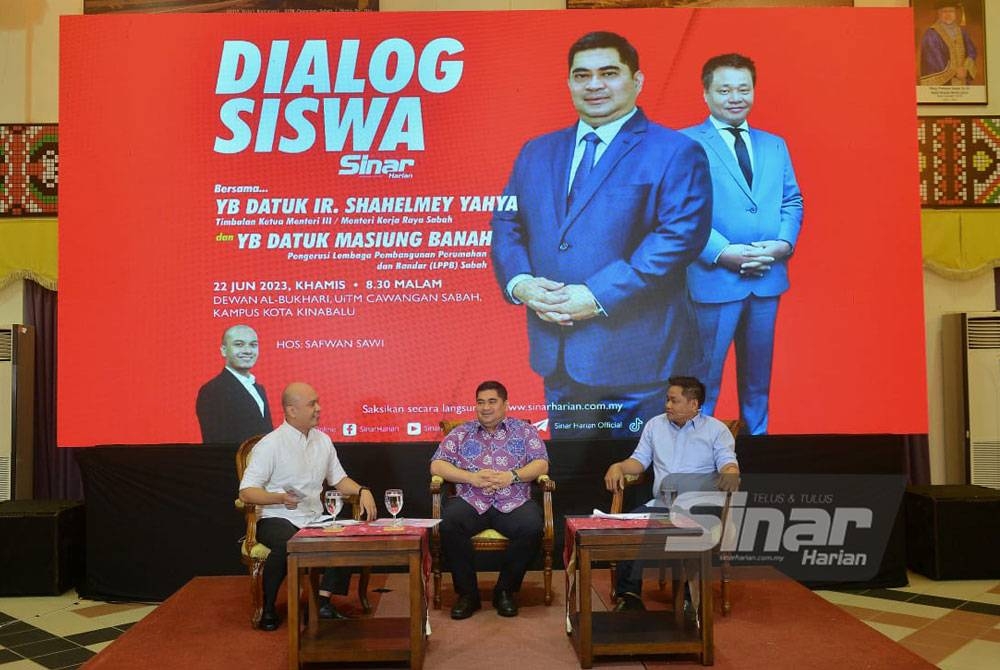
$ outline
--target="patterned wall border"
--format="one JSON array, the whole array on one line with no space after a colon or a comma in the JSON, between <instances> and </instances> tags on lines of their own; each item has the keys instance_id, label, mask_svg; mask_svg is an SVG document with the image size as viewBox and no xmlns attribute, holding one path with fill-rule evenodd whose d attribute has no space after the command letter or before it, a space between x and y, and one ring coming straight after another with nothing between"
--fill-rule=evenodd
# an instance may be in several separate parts
<instances>
[{"instance_id":1,"label":"patterned wall border","mask_svg":"<svg viewBox=\"0 0 1000 670\"><path fill-rule=\"evenodd\" d=\"M0 218L23 217L56 216L58 212L59 159L58 124L0 124Z\"/></svg>"},{"instance_id":2,"label":"patterned wall border","mask_svg":"<svg viewBox=\"0 0 1000 670\"><path fill-rule=\"evenodd\" d=\"M930 208L975 207L1000 207L1000 117L964 117L925 117L918 119L918 136L921 206Z\"/></svg>"}]
</instances>

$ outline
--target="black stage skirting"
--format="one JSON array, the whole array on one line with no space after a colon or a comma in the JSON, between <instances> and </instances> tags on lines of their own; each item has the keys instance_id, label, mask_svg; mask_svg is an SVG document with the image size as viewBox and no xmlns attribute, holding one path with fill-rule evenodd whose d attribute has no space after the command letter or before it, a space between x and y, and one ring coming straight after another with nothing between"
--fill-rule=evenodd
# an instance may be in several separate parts
<instances>
[{"instance_id":1,"label":"black stage skirting","mask_svg":"<svg viewBox=\"0 0 1000 670\"><path fill-rule=\"evenodd\" d=\"M155 446L101 446L74 450L81 469L85 490L86 526L86 578L80 592L81 596L107 600L162 601L195 576L242 574L239 543L244 531L242 515L233 508L237 492L234 445L159 445ZM929 483L926 435L826 435L741 437L736 446L743 473L902 474L913 484ZM588 514L596 507L607 510L609 495L603 488L603 474L610 463L630 456L636 441L557 442L549 444L550 474L558 486L553 498L556 521L557 562L562 554L563 515ZM430 517L428 464L436 443L339 444L337 452L351 477L378 492L394 486L405 489L404 517ZM907 583L902 508L878 573L870 582L850 586L899 586ZM639 504L648 498L649 489L632 491L626 504Z\"/></svg>"}]
</instances>

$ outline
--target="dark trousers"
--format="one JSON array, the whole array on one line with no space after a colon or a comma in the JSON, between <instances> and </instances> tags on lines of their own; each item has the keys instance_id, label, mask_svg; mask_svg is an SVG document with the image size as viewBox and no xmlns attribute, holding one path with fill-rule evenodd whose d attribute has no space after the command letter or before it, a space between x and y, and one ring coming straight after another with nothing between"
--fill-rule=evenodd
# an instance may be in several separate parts
<instances>
[{"instance_id":1,"label":"dark trousers","mask_svg":"<svg viewBox=\"0 0 1000 670\"><path fill-rule=\"evenodd\" d=\"M641 596L643 570L647 561L625 561L617 563L616 574L616 582L614 586L615 595L619 597L627 593ZM706 515L711 515L721 518L722 508L711 505L695 505L688 510L691 514ZM646 506L641 506L632 510L632 513L646 513L669 514L670 508L666 507ZM693 568L688 567L690 584L690 573ZM685 591L688 592L689 585L685 585Z\"/></svg>"},{"instance_id":2,"label":"dark trousers","mask_svg":"<svg viewBox=\"0 0 1000 670\"><path fill-rule=\"evenodd\" d=\"M271 517L259 519L257 523L257 540L269 548L270 552L265 562L262 576L263 588L263 610L273 610L278 592L287 573L287 543L299 529L286 519ZM351 575L351 568L334 568L325 570L321 582L320 589L342 595L347 593Z\"/></svg>"},{"instance_id":3,"label":"dark trousers","mask_svg":"<svg viewBox=\"0 0 1000 670\"><path fill-rule=\"evenodd\" d=\"M545 400L548 405L549 428L553 437L560 438L635 438L640 434L643 424L655 415L663 413L666 393L666 382L645 386L624 388L587 386L574 381L561 369L544 379ZM606 408L607 403L622 404L621 409ZM592 409L587 406L605 407L602 409Z\"/></svg>"},{"instance_id":4,"label":"dark trousers","mask_svg":"<svg viewBox=\"0 0 1000 670\"><path fill-rule=\"evenodd\" d=\"M614 588L615 596L621 597L628 592L637 596L641 595L643 571L646 561L622 561L617 564L616 573L616 583ZM630 513L669 513L669 509L649 506L642 506L634 509Z\"/></svg>"},{"instance_id":5,"label":"dark trousers","mask_svg":"<svg viewBox=\"0 0 1000 670\"><path fill-rule=\"evenodd\" d=\"M501 568L495 590L514 592L519 590L528 566L539 550L544 529L543 517L540 507L532 500L505 514L494 507L480 515L475 508L460 498L454 497L444 507L440 529L443 553L450 566L455 589L458 594L478 596L478 584L474 561L473 536L489 528L495 529L509 539L509 544L502 557Z\"/></svg>"}]
</instances>

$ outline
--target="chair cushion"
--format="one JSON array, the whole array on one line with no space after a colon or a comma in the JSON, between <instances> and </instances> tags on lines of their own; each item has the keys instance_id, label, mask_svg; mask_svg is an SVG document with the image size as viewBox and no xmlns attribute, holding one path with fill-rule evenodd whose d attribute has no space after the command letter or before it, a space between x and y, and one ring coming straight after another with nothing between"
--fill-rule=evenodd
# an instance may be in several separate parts
<instances>
[{"instance_id":1,"label":"chair cushion","mask_svg":"<svg viewBox=\"0 0 1000 670\"><path fill-rule=\"evenodd\" d=\"M473 537L473 540L479 539L480 540L507 540L508 538L497 531L493 529L486 529Z\"/></svg>"},{"instance_id":2,"label":"chair cushion","mask_svg":"<svg viewBox=\"0 0 1000 670\"><path fill-rule=\"evenodd\" d=\"M243 555L256 560L266 560L266 559L270 553L269 547L260 543L255 543L248 554L245 543L241 543L241 552Z\"/></svg>"}]
</instances>

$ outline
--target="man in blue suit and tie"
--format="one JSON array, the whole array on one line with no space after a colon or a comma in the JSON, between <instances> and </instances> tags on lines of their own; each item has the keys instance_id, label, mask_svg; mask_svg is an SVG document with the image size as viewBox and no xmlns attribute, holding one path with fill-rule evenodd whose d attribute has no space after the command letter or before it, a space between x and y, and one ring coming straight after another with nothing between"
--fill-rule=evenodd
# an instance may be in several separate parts
<instances>
[{"instance_id":1,"label":"man in blue suit and tie","mask_svg":"<svg viewBox=\"0 0 1000 670\"><path fill-rule=\"evenodd\" d=\"M707 396L702 411L713 416L719 394L724 362L731 343L735 345L740 415L750 435L767 434L775 323L780 295L789 288L787 261L796 245L803 214L803 202L785 142L777 136L748 126L746 119L753 105L756 70L752 60L739 54L725 54L708 59L702 70L704 97L710 112L708 121L681 131L704 146L711 166L713 208L711 237L696 262L688 266L688 284L695 303L702 341L708 353Z\"/></svg>"},{"instance_id":2,"label":"man in blue suit and tie","mask_svg":"<svg viewBox=\"0 0 1000 670\"><path fill-rule=\"evenodd\" d=\"M703 356L686 282L686 269L705 245L710 230L711 190L707 158L701 146L677 132L650 122L635 103L645 81L636 50L626 39L614 33L594 32L581 37L569 48L569 92L580 119L570 127L527 141L517 158L505 192L518 198L517 212L497 212L492 219L494 268L505 297L512 303L526 305L531 366L544 379L552 436L634 436L648 418L660 413L664 383L673 374L700 374Z\"/></svg>"}]
</instances>

